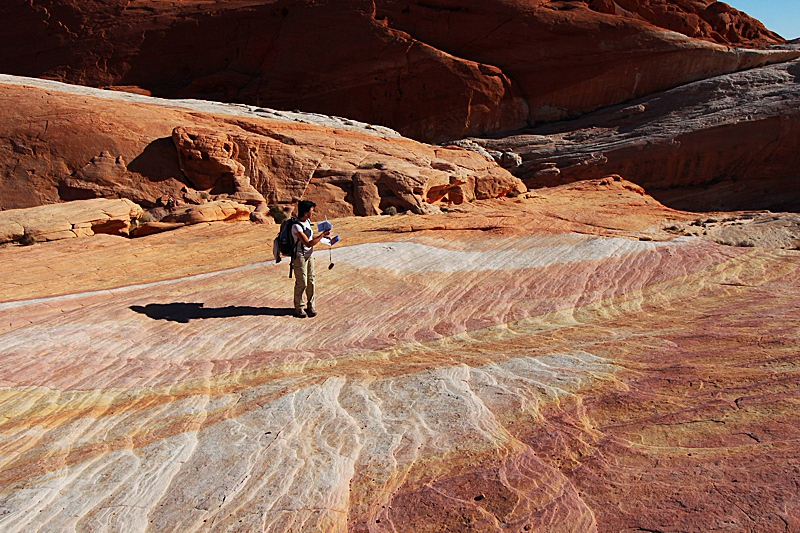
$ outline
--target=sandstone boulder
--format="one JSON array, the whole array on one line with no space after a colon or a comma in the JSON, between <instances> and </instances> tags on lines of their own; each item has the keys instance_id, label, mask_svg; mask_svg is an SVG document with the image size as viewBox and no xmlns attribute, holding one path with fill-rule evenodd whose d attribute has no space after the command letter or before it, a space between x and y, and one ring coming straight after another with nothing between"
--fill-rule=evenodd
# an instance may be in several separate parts
<instances>
[{"instance_id":1,"label":"sandstone boulder","mask_svg":"<svg viewBox=\"0 0 800 533\"><path fill-rule=\"evenodd\" d=\"M248 221L249 219L251 210L241 204L232 201L218 200L195 206L190 206L174 210L160 221L165 222L180 222L188 225L206 222L224 221L225 222Z\"/></svg>"},{"instance_id":2,"label":"sandstone boulder","mask_svg":"<svg viewBox=\"0 0 800 533\"><path fill-rule=\"evenodd\" d=\"M48 241L87 236L101 233L127 236L133 222L143 214L141 207L127 199L94 199L69 202L22 209L0 211L0 243L15 241L29 243L40 241Z\"/></svg>"},{"instance_id":3,"label":"sandstone boulder","mask_svg":"<svg viewBox=\"0 0 800 533\"><path fill-rule=\"evenodd\" d=\"M204 203L200 205L174 206L169 209L158 209L150 211L151 217L156 213L161 213L157 220L147 220L138 224L130 234L135 237L139 237L171 230L190 225L213 222L246 222L251 220L253 208L231 200L220 199Z\"/></svg>"},{"instance_id":4,"label":"sandstone boulder","mask_svg":"<svg viewBox=\"0 0 800 533\"><path fill-rule=\"evenodd\" d=\"M515 130L531 122L558 120L714 75L796 57L798 52L746 50L784 42L752 18L719 2L708 0L609 0L582 2L555 0L485 0L454 3L440 0L412 4L395 0L284 0L266 3L247 0L163 2L158 0L85 2L52 0L45 5L15 0L0 5L0 71L96 86L109 86L157 96L199 98L319 112L389 126L412 138L435 142L486 133Z\"/></svg>"}]
</instances>

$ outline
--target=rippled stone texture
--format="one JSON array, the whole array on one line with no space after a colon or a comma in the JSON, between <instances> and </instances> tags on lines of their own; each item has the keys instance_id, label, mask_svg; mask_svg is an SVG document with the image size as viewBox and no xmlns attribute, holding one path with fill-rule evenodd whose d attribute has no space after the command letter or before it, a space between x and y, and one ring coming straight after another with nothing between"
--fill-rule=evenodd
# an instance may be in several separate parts
<instances>
[{"instance_id":1,"label":"rippled stone texture","mask_svg":"<svg viewBox=\"0 0 800 533\"><path fill-rule=\"evenodd\" d=\"M691 236L671 239L659 228L667 221L691 221L691 215L665 209L624 182L610 181L545 191L515 200L477 202L443 215L334 219L346 245L332 250L335 269L326 269L327 250L318 251L319 317L301 320L290 317L291 285L284 266L262 261L269 252L264 228L246 225L195 226L131 241L109 236L34 245L0 250L3 271L0 310L0 415L0 523L5 531L477 531L793 530L800 526L795 487L800 474L797 416L800 252L723 246Z\"/></svg>"}]
</instances>

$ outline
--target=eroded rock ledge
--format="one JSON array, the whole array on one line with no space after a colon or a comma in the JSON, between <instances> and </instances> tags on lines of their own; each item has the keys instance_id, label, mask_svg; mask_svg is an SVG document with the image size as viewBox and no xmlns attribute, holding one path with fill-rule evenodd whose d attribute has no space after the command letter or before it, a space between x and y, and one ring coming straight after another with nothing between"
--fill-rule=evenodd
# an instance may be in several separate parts
<instances>
[{"instance_id":1,"label":"eroded rock ledge","mask_svg":"<svg viewBox=\"0 0 800 533\"><path fill-rule=\"evenodd\" d=\"M800 189L797 185L797 172L800 162L800 62L794 61L703 80L594 113L578 119L554 124L509 137L464 140L457 144L489 153L532 188L598 178L607 174L618 174L642 186L657 199L674 208L700 211L762 209L777 211L800 211Z\"/></svg>"},{"instance_id":2,"label":"eroded rock ledge","mask_svg":"<svg viewBox=\"0 0 800 533\"><path fill-rule=\"evenodd\" d=\"M91 236L97 234L128 235L132 224L143 215L142 207L127 199L99 199L42 206L31 208L0 211L0 244L12 241L31 243L39 241L47 241L78 237Z\"/></svg>"},{"instance_id":3,"label":"eroded rock ledge","mask_svg":"<svg viewBox=\"0 0 800 533\"><path fill-rule=\"evenodd\" d=\"M365 132L357 128L346 130L311 124L262 119L250 116L218 115L156 105L50 91L38 88L1 84L0 137L9 141L0 145L0 170L6 178L0 184L0 208L10 209L92 198L126 198L148 210L146 232L175 227L177 223L206 218L205 212L215 220L240 220L245 209L252 221L270 222L269 207L288 210L302 197L316 201L323 216L375 215L389 208L421 214L439 211L437 205L453 204L526 192L523 182L489 159L466 149L431 146L376 129ZM202 208L208 202L223 202L237 213L217 214L212 207Z\"/></svg>"}]
</instances>

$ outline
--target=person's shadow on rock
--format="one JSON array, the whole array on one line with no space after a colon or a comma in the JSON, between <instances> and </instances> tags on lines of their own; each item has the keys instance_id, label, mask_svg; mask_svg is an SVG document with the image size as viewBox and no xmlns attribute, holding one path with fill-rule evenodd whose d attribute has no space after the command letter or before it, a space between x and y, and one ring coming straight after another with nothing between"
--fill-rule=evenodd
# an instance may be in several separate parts
<instances>
[{"instance_id":1,"label":"person's shadow on rock","mask_svg":"<svg viewBox=\"0 0 800 533\"><path fill-rule=\"evenodd\" d=\"M167 304L148 304L144 306L134 305L129 307L132 311L143 314L154 320L165 320L183 323L187 323L193 319L225 318L247 316L285 316L292 315L294 311L292 308L278 308L243 306L230 306L219 308L204 308L204 303L190 303L176 302Z\"/></svg>"}]
</instances>

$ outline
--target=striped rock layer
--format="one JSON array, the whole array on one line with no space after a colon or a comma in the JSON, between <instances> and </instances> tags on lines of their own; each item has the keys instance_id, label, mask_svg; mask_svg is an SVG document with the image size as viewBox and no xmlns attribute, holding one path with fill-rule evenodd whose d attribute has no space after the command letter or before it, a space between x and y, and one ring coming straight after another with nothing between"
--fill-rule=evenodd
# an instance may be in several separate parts
<instances>
[{"instance_id":1,"label":"striped rock layer","mask_svg":"<svg viewBox=\"0 0 800 533\"><path fill-rule=\"evenodd\" d=\"M796 488L800 473L798 402L799 252L729 247L692 237L658 240L636 240L624 215L616 217L619 230L563 231L534 198L483 213L337 220L345 246L316 251L319 317L302 320L290 316L290 287L286 265L263 260L268 253L264 228L248 226L198 226L132 241L103 235L84 253L68 241L0 251L5 263L22 268L41 254L69 256L93 275L81 280L58 276L59 265L6 277L0 309L0 527L7 532L55 531L184 532L197 531L352 532L491 531L782 531L800 528ZM137 261L126 278L113 268L114 258ZM214 256L214 246L239 252Z\"/></svg>"}]
</instances>

